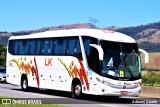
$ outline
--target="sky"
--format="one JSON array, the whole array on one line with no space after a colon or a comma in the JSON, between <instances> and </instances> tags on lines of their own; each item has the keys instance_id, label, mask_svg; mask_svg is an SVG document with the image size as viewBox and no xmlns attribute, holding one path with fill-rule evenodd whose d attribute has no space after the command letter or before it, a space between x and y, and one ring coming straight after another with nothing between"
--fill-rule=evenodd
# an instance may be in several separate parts
<instances>
[{"instance_id":1,"label":"sky","mask_svg":"<svg viewBox=\"0 0 160 107\"><path fill-rule=\"evenodd\" d=\"M124 27L141 25L160 21L160 0L0 0L0 31L14 32L22 30L34 30L39 29L45 27L49 27L69 24L84 23L88 23L90 22L95 25L101 28L104 28L110 26ZM93 23L90 19L96 20L98 22Z\"/></svg>"}]
</instances>

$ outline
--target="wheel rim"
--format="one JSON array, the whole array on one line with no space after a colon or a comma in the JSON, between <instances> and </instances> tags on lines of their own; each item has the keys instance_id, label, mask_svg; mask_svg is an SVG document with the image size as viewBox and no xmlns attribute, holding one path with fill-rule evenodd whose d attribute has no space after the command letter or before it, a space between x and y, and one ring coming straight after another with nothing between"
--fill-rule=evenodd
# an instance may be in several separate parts
<instances>
[{"instance_id":1,"label":"wheel rim","mask_svg":"<svg viewBox=\"0 0 160 107\"><path fill-rule=\"evenodd\" d=\"M27 87L27 81L25 80L23 80L23 88L26 89Z\"/></svg>"},{"instance_id":2,"label":"wheel rim","mask_svg":"<svg viewBox=\"0 0 160 107\"><path fill-rule=\"evenodd\" d=\"M79 96L81 92L81 87L78 83L75 87L75 92L76 96Z\"/></svg>"}]
</instances>

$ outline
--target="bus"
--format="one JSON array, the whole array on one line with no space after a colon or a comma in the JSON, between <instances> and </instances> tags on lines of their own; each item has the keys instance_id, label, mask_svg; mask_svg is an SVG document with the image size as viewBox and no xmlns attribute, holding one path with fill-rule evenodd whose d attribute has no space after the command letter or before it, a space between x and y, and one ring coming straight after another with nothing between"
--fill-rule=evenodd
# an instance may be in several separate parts
<instances>
[{"instance_id":1,"label":"bus","mask_svg":"<svg viewBox=\"0 0 160 107\"><path fill-rule=\"evenodd\" d=\"M141 63L140 52L143 52L145 55L145 62L147 63L149 58L148 53L142 49L139 49L136 41L132 38L124 34L113 31L96 29L69 29L65 30L61 30L49 31L27 35L17 36L11 36L8 41L6 68L7 82L16 85L20 85L22 90L26 91L32 87L41 89L41 88L57 90L71 92L72 97L79 98L83 94L99 95L112 96L139 96L141 91Z\"/></svg>"}]
</instances>

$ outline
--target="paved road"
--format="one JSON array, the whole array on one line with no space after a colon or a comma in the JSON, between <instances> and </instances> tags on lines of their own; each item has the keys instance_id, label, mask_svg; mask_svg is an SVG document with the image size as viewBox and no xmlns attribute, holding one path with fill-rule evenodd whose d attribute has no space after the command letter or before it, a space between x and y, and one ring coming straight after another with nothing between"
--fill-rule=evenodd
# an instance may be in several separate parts
<instances>
[{"instance_id":1,"label":"paved road","mask_svg":"<svg viewBox=\"0 0 160 107\"><path fill-rule=\"evenodd\" d=\"M103 97L98 96L84 95L82 99L79 99L77 100L70 97L70 93L69 93L58 91L49 90L41 89L40 90L36 89L32 90L28 92L25 92L21 91L20 86L16 86L9 84L4 83L0 83L0 96L6 96L14 98L31 98L40 99L43 101L41 102L50 103L55 103L67 105L74 107L95 107L93 106L98 107L121 107L119 106L125 107L129 107L127 106L134 107L148 107L152 106L156 107L160 107L160 100L160 99L139 99L132 97L122 97L118 99L113 97ZM137 100L140 101L158 101L159 103L159 104L126 104L129 102L131 103Z\"/></svg>"}]
</instances>

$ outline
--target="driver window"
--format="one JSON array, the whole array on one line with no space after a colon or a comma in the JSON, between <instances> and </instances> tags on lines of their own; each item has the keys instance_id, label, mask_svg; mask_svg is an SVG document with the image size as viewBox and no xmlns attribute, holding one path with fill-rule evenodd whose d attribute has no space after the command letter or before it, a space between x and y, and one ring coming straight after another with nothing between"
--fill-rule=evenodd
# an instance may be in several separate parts
<instances>
[{"instance_id":1,"label":"driver window","mask_svg":"<svg viewBox=\"0 0 160 107\"><path fill-rule=\"evenodd\" d=\"M84 36L82 37L84 46L85 52L86 55L89 68L96 72L96 73L100 74L101 70L100 72L100 64L99 55L97 49L94 48L89 45L90 44L98 44L98 39L90 37Z\"/></svg>"}]
</instances>

